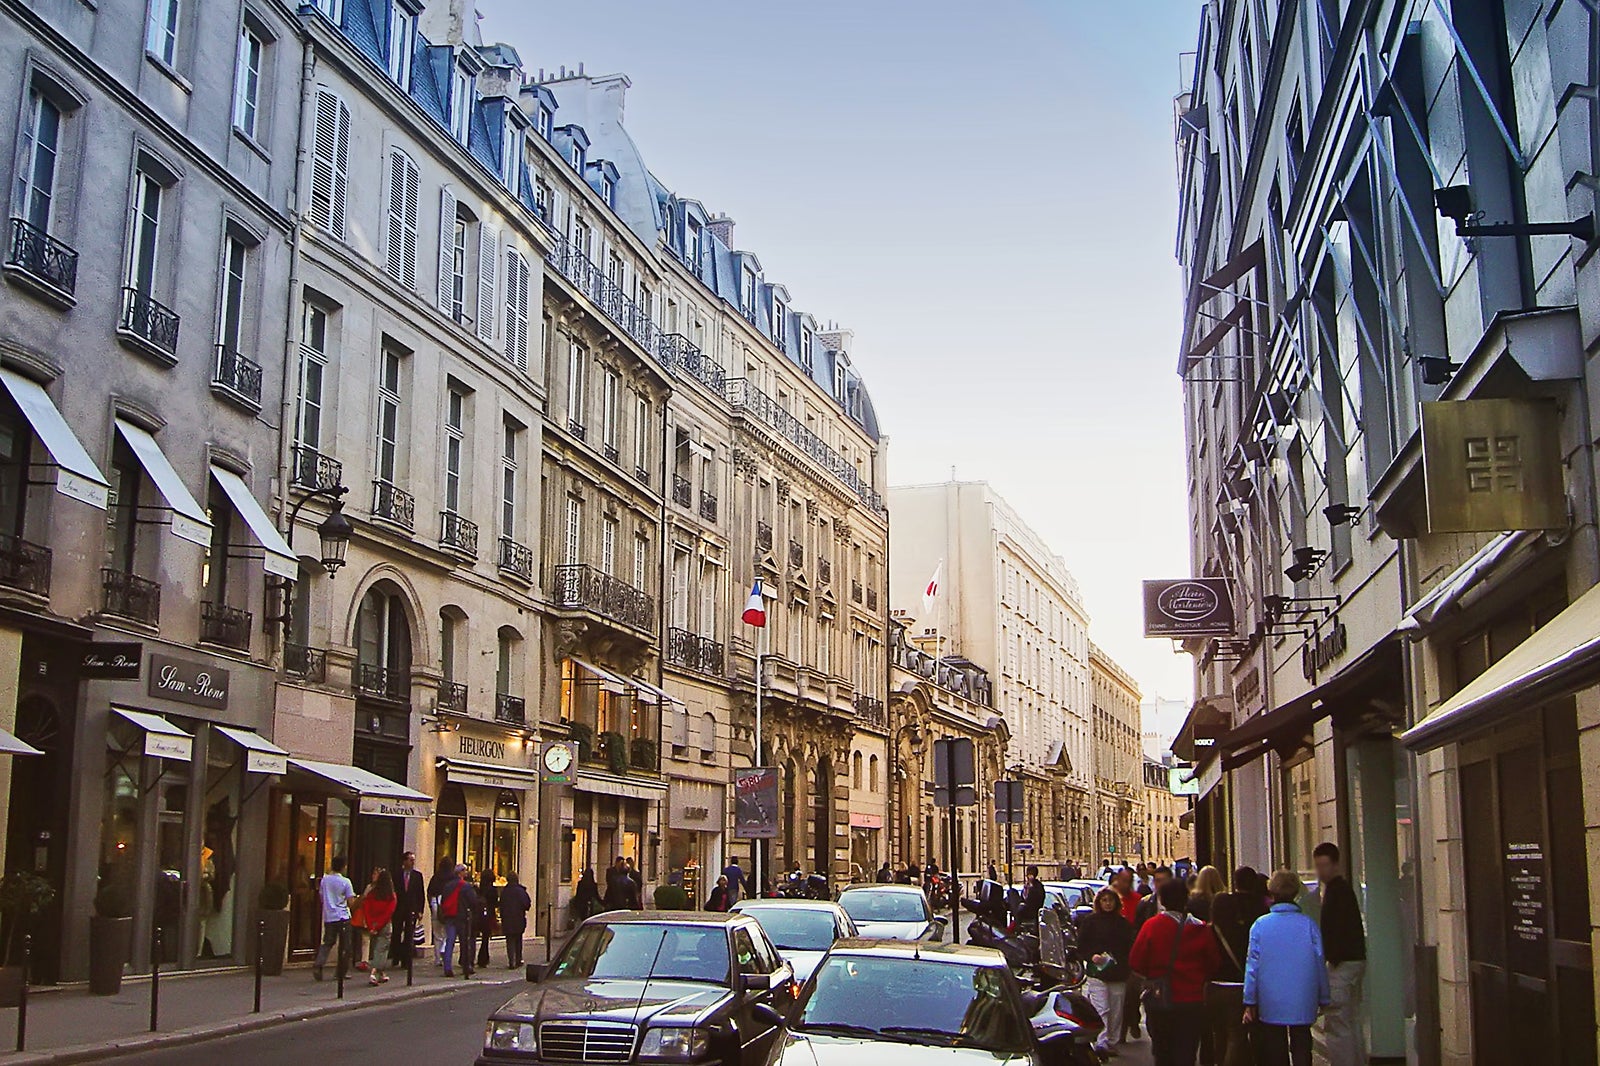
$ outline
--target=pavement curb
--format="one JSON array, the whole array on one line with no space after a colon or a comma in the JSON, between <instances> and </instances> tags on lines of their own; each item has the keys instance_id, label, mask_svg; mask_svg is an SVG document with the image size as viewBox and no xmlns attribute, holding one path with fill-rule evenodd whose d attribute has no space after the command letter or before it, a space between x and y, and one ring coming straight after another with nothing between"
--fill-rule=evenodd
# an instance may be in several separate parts
<instances>
[{"instance_id":1,"label":"pavement curb","mask_svg":"<svg viewBox=\"0 0 1600 1066\"><path fill-rule=\"evenodd\" d=\"M113 1038L107 1042L34 1052L0 1053L0 1064L7 1066L45 1066L100 1061L234 1036L337 1014L465 993L477 988L517 984L517 979L495 982L465 982L459 985L441 985L413 989L379 998L350 999L312 1006L273 1011L180 1030Z\"/></svg>"}]
</instances>

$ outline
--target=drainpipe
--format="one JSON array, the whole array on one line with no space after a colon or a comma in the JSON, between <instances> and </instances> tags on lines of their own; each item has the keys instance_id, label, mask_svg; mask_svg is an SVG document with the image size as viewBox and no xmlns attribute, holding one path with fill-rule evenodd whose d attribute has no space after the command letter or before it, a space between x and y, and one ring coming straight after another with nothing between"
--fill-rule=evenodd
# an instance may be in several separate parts
<instances>
[{"instance_id":1,"label":"drainpipe","mask_svg":"<svg viewBox=\"0 0 1600 1066\"><path fill-rule=\"evenodd\" d=\"M282 433L278 466L279 495L286 510L292 474L292 440L296 429L293 417L294 394L298 390L290 385L298 380L293 369L298 366L298 332L295 312L300 303L298 296L302 289L301 263L300 196L302 175L307 173L309 148L306 132L308 119L314 108L315 44L302 29L303 46L299 121L295 159L295 175L291 190L291 202L287 209L290 226L290 268L285 304L285 351L280 396L280 426Z\"/></svg>"}]
</instances>

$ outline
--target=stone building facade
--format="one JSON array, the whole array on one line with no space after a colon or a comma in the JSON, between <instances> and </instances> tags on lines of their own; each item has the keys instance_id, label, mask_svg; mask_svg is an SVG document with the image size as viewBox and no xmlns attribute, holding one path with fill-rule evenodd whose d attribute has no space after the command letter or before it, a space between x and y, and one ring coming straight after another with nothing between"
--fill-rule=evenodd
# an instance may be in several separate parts
<instances>
[{"instance_id":1,"label":"stone building facade","mask_svg":"<svg viewBox=\"0 0 1600 1066\"><path fill-rule=\"evenodd\" d=\"M1089 865L1096 867L1107 860L1118 862L1133 852L1136 843L1135 826L1141 823L1145 799L1142 786L1141 697L1136 681L1099 646L1090 642L1090 663L1093 681L1094 766L1096 803Z\"/></svg>"}]
</instances>

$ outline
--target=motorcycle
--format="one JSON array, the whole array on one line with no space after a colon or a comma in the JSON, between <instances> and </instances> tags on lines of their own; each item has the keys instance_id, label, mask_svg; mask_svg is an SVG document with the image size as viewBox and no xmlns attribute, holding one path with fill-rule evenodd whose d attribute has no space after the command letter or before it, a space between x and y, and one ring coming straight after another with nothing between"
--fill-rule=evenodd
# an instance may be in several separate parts
<instances>
[{"instance_id":1,"label":"motorcycle","mask_svg":"<svg viewBox=\"0 0 1600 1066\"><path fill-rule=\"evenodd\" d=\"M1077 947L1075 929L1054 907L1045 908L1034 922L1021 922L1015 917L1020 899L1014 890L1008 891L996 882L984 880L978 883L976 898L962 900L963 907L975 915L967 930L968 943L999 950L1018 977L1040 988L1055 986L1077 989L1086 979L1086 967Z\"/></svg>"},{"instance_id":2,"label":"motorcycle","mask_svg":"<svg viewBox=\"0 0 1600 1066\"><path fill-rule=\"evenodd\" d=\"M831 898L827 878L819 873L806 874L799 870L792 870L782 879L773 891L774 897L789 899L826 900Z\"/></svg>"},{"instance_id":3,"label":"motorcycle","mask_svg":"<svg viewBox=\"0 0 1600 1066\"><path fill-rule=\"evenodd\" d=\"M1065 1043L1064 1054L1051 1057L1064 1066L1100 1066L1102 1060L1092 1047L1104 1029L1104 1020L1086 997L1077 991L1056 988L1041 992L1023 992L1024 1003L1030 1014L1030 1022L1036 1037L1043 1043Z\"/></svg>"},{"instance_id":4,"label":"motorcycle","mask_svg":"<svg viewBox=\"0 0 1600 1066\"><path fill-rule=\"evenodd\" d=\"M925 892L928 897L930 905L936 912L949 910L955 902L960 890L955 878L945 872L931 875L925 886Z\"/></svg>"},{"instance_id":5,"label":"motorcycle","mask_svg":"<svg viewBox=\"0 0 1600 1066\"><path fill-rule=\"evenodd\" d=\"M993 948L1003 955L1011 969L1021 977L1029 973L1039 960L1037 935L1030 938L1017 931L1005 889L998 882L983 880L977 884L975 898L962 898L962 907L973 914L974 918L967 928L967 942L974 945Z\"/></svg>"}]
</instances>

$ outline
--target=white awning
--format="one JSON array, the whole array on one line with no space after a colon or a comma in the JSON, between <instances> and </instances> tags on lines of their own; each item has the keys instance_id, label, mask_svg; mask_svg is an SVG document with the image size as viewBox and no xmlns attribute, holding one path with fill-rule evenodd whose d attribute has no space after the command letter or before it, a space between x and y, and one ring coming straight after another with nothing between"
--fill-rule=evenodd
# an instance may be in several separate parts
<instances>
[{"instance_id":1,"label":"white awning","mask_svg":"<svg viewBox=\"0 0 1600 1066\"><path fill-rule=\"evenodd\" d=\"M109 492L108 482L43 388L38 384L10 370L0 368L0 379L58 467L56 486L60 493L102 509L107 507Z\"/></svg>"},{"instance_id":2,"label":"white awning","mask_svg":"<svg viewBox=\"0 0 1600 1066\"><path fill-rule=\"evenodd\" d=\"M627 677L573 656L572 661L602 680L609 691L624 692L630 688L636 691L640 699L647 703L657 704L663 702L684 705L684 701L671 695L661 688L637 678Z\"/></svg>"},{"instance_id":3,"label":"white awning","mask_svg":"<svg viewBox=\"0 0 1600 1066\"><path fill-rule=\"evenodd\" d=\"M158 714L112 705L112 712L144 733L143 751L144 755L190 762L192 755L193 737Z\"/></svg>"},{"instance_id":4,"label":"white awning","mask_svg":"<svg viewBox=\"0 0 1600 1066\"><path fill-rule=\"evenodd\" d=\"M243 748L246 756L245 770L251 773L286 774L289 753L254 732L233 727L217 726L216 730Z\"/></svg>"},{"instance_id":5,"label":"white awning","mask_svg":"<svg viewBox=\"0 0 1600 1066\"><path fill-rule=\"evenodd\" d=\"M576 664L602 680L611 690L621 692L630 687L630 683L622 677L611 671L572 656L572 661Z\"/></svg>"},{"instance_id":6,"label":"white awning","mask_svg":"<svg viewBox=\"0 0 1600 1066\"><path fill-rule=\"evenodd\" d=\"M583 769L571 783L575 790L588 793L617 795L626 798L652 800L659 800L666 796L668 787L665 782L648 782L641 780L632 780L610 775L600 775Z\"/></svg>"},{"instance_id":7,"label":"white awning","mask_svg":"<svg viewBox=\"0 0 1600 1066\"><path fill-rule=\"evenodd\" d=\"M523 790L536 788L541 778L537 771L523 767L513 767L445 757L437 757L435 766L445 771L450 782L485 787L515 790Z\"/></svg>"},{"instance_id":8,"label":"white awning","mask_svg":"<svg viewBox=\"0 0 1600 1066\"><path fill-rule=\"evenodd\" d=\"M1409 610L1397 629L1406 632L1425 629L1454 606L1468 591L1485 578L1521 547L1543 535L1542 531L1501 532L1490 540L1462 565L1439 582Z\"/></svg>"},{"instance_id":9,"label":"white awning","mask_svg":"<svg viewBox=\"0 0 1600 1066\"><path fill-rule=\"evenodd\" d=\"M344 764L337 764L290 758L289 763L293 767L360 798L359 813L407 818L426 818L432 814L432 797L360 768Z\"/></svg>"},{"instance_id":10,"label":"white awning","mask_svg":"<svg viewBox=\"0 0 1600 1066\"><path fill-rule=\"evenodd\" d=\"M4 729L0 729L0 754L23 755L44 755L42 751L23 741L12 733Z\"/></svg>"},{"instance_id":11,"label":"white awning","mask_svg":"<svg viewBox=\"0 0 1600 1066\"><path fill-rule=\"evenodd\" d=\"M116 423L117 429L137 457L172 512L172 531L177 537L205 547L210 545L212 528L203 508L197 503L153 437L144 430L119 419Z\"/></svg>"},{"instance_id":12,"label":"white awning","mask_svg":"<svg viewBox=\"0 0 1600 1066\"><path fill-rule=\"evenodd\" d=\"M243 480L234 472L212 465L211 475L223 490L265 551L264 568L267 573L292 580L299 576L298 562L291 548L270 520Z\"/></svg>"},{"instance_id":13,"label":"white awning","mask_svg":"<svg viewBox=\"0 0 1600 1066\"><path fill-rule=\"evenodd\" d=\"M648 682L636 678L630 679L630 683L639 689L639 696L645 703L686 705L683 700Z\"/></svg>"}]
</instances>

